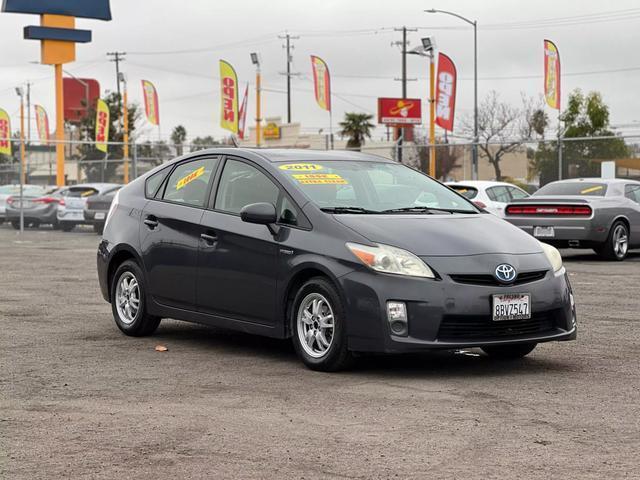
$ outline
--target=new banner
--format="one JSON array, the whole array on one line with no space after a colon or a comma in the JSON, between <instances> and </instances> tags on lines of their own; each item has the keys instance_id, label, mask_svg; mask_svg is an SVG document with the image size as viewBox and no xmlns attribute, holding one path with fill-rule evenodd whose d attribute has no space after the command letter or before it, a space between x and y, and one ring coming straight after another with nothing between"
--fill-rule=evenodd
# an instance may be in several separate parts
<instances>
[{"instance_id":1,"label":"new banner","mask_svg":"<svg viewBox=\"0 0 640 480\"><path fill-rule=\"evenodd\" d=\"M221 94L221 127L232 132L232 133L237 134L239 130L238 88L237 76L233 67L226 61L220 59Z\"/></svg>"},{"instance_id":2,"label":"new banner","mask_svg":"<svg viewBox=\"0 0 640 480\"><path fill-rule=\"evenodd\" d=\"M95 145L97 150L106 153L108 148L107 144L109 136L110 114L109 108L105 101L101 99L98 99L96 109Z\"/></svg>"},{"instance_id":3,"label":"new banner","mask_svg":"<svg viewBox=\"0 0 640 480\"><path fill-rule=\"evenodd\" d=\"M445 130L452 132L454 124L455 104L457 76L455 65L449 56L439 52L438 63L438 69L436 87L436 116L435 123Z\"/></svg>"},{"instance_id":4,"label":"new banner","mask_svg":"<svg viewBox=\"0 0 640 480\"><path fill-rule=\"evenodd\" d=\"M49 128L49 123L48 116L45 109L39 105L34 106L35 111L35 115L38 134L39 139L42 144L48 145L50 137Z\"/></svg>"},{"instance_id":5,"label":"new banner","mask_svg":"<svg viewBox=\"0 0 640 480\"><path fill-rule=\"evenodd\" d=\"M421 99L384 98L378 98L378 123L388 125L414 125L421 124Z\"/></svg>"},{"instance_id":6,"label":"new banner","mask_svg":"<svg viewBox=\"0 0 640 480\"><path fill-rule=\"evenodd\" d=\"M0 109L0 154L11 156L11 138L10 140L11 133L10 120L9 116L5 110Z\"/></svg>"},{"instance_id":7,"label":"new banner","mask_svg":"<svg viewBox=\"0 0 640 480\"><path fill-rule=\"evenodd\" d=\"M240 139L245 139L245 130L247 110L248 93L249 89L249 85L247 83L243 99L240 108L239 115L239 119L238 134Z\"/></svg>"},{"instance_id":8,"label":"new banner","mask_svg":"<svg viewBox=\"0 0 640 480\"><path fill-rule=\"evenodd\" d=\"M314 82L314 92L316 101L321 108L327 111L331 111L331 100L330 77L328 66L320 57L315 56L311 56L311 60Z\"/></svg>"},{"instance_id":9,"label":"new banner","mask_svg":"<svg viewBox=\"0 0 640 480\"><path fill-rule=\"evenodd\" d=\"M549 40L544 40L544 95L547 104L552 108L560 110L561 100L561 89L560 62L559 51L553 42Z\"/></svg>"},{"instance_id":10,"label":"new banner","mask_svg":"<svg viewBox=\"0 0 640 480\"><path fill-rule=\"evenodd\" d=\"M147 119L151 124L156 125L160 125L159 107L159 103L158 98L157 91L154 85L150 82L146 80L142 80L142 84L145 108L146 115Z\"/></svg>"}]
</instances>

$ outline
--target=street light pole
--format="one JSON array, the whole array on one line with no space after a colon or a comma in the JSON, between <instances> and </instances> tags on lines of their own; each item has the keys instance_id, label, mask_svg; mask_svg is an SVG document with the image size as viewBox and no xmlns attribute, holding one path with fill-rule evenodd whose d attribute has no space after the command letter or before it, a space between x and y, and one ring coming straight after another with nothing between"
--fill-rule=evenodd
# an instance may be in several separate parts
<instances>
[{"instance_id":1,"label":"street light pole","mask_svg":"<svg viewBox=\"0 0 640 480\"><path fill-rule=\"evenodd\" d=\"M428 13L441 13L455 17L473 26L474 32L474 134L472 154L472 180L478 180L478 144L479 140L478 129L478 82L477 59L477 21L473 21L463 16L453 12L436 9L424 10Z\"/></svg>"},{"instance_id":2,"label":"street light pole","mask_svg":"<svg viewBox=\"0 0 640 480\"><path fill-rule=\"evenodd\" d=\"M260 58L259 54L254 52L250 54L251 59L252 63L256 68L256 119L255 117L256 125L255 129L256 135L256 147L260 149L261 143L261 98L261 77Z\"/></svg>"},{"instance_id":3,"label":"street light pole","mask_svg":"<svg viewBox=\"0 0 640 480\"><path fill-rule=\"evenodd\" d=\"M20 167L19 171L20 183L19 191L20 197L20 233L24 233L24 200L23 196L24 192L25 176L25 147L24 124L24 91L22 87L16 88L16 93L20 98Z\"/></svg>"}]
</instances>

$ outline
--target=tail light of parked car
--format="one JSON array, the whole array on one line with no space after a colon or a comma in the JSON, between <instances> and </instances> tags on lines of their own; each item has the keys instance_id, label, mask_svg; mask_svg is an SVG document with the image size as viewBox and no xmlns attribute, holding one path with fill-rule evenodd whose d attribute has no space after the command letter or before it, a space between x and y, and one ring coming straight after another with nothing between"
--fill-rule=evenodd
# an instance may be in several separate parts
<instances>
[{"instance_id":1,"label":"tail light of parked car","mask_svg":"<svg viewBox=\"0 0 640 480\"><path fill-rule=\"evenodd\" d=\"M46 205L54 203L58 203L61 201L58 199L53 197L47 196L35 199L31 202L38 204L44 204Z\"/></svg>"},{"instance_id":2,"label":"tail light of parked car","mask_svg":"<svg viewBox=\"0 0 640 480\"><path fill-rule=\"evenodd\" d=\"M591 216L592 210L590 206L576 205L509 205L506 210L507 215L530 215L553 216L582 216L586 217Z\"/></svg>"},{"instance_id":3,"label":"tail light of parked car","mask_svg":"<svg viewBox=\"0 0 640 480\"><path fill-rule=\"evenodd\" d=\"M66 203L64 199L60 199L58 202L59 207L60 206L64 206L62 207L66 206Z\"/></svg>"},{"instance_id":4,"label":"tail light of parked car","mask_svg":"<svg viewBox=\"0 0 640 480\"><path fill-rule=\"evenodd\" d=\"M6 199L7 206L8 205L12 206L16 200L13 196L11 196Z\"/></svg>"}]
</instances>

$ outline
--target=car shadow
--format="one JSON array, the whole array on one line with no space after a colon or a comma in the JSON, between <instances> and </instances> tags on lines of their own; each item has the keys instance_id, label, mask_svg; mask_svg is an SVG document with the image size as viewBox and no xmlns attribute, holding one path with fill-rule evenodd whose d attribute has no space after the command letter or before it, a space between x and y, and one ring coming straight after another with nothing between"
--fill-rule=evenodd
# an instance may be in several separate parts
<instances>
[{"instance_id":1,"label":"car shadow","mask_svg":"<svg viewBox=\"0 0 640 480\"><path fill-rule=\"evenodd\" d=\"M565 359L558 361L545 356L540 347L529 356L522 359L508 361L491 359L478 349L431 351L422 353L381 355L377 354L357 354L352 368L339 374L383 378L447 378L477 376L530 375L560 373L580 369L580 365ZM272 362L282 367L315 373L308 370L297 357L290 340L275 339L212 327L197 325L176 321L164 321L153 338L160 342L175 343L187 342L193 347L216 354L240 355L244 358L253 356L257 363Z\"/></svg>"}]
</instances>

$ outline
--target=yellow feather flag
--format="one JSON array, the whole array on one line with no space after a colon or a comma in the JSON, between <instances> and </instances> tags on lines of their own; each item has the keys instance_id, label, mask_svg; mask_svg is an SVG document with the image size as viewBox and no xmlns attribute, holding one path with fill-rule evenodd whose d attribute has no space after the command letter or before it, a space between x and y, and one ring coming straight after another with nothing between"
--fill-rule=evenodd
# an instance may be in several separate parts
<instances>
[{"instance_id":1,"label":"yellow feather flag","mask_svg":"<svg viewBox=\"0 0 640 480\"><path fill-rule=\"evenodd\" d=\"M108 147L107 143L109 138L110 114L109 108L105 101L99 98L97 102L96 113L95 143L96 149L105 153L107 152Z\"/></svg>"},{"instance_id":2,"label":"yellow feather flag","mask_svg":"<svg viewBox=\"0 0 640 480\"><path fill-rule=\"evenodd\" d=\"M10 120L9 116L5 110L0 109L0 154L11 156L11 133Z\"/></svg>"},{"instance_id":3,"label":"yellow feather flag","mask_svg":"<svg viewBox=\"0 0 640 480\"><path fill-rule=\"evenodd\" d=\"M221 94L221 127L230 131L236 134L238 133L239 108L238 107L238 82L236 73L233 67L226 61L220 59Z\"/></svg>"}]
</instances>

